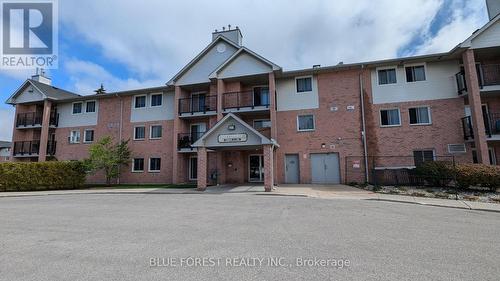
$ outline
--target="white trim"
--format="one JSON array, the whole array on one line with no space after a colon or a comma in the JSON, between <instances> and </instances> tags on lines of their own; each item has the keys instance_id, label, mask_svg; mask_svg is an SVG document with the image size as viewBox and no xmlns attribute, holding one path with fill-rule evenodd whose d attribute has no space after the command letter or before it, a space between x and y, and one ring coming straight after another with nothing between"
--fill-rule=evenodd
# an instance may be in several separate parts
<instances>
[{"instance_id":1,"label":"white trim","mask_svg":"<svg viewBox=\"0 0 500 281\"><path fill-rule=\"evenodd\" d=\"M148 103L147 94L142 94L138 95L134 95L133 98L132 107L134 110L138 110L147 108L148 107ZM141 107L137 108L136 105L136 98L138 97L145 97L145 100L144 107Z\"/></svg>"},{"instance_id":2,"label":"white trim","mask_svg":"<svg viewBox=\"0 0 500 281\"><path fill-rule=\"evenodd\" d=\"M412 63L404 64L403 67L404 76L404 80L406 84L411 84L419 82L426 82L428 81L427 70L426 62L419 62L417 63ZM415 67L418 66L423 66L424 68L424 74L425 78L424 80L414 81L407 81L406 70L407 67Z\"/></svg>"},{"instance_id":3,"label":"white trim","mask_svg":"<svg viewBox=\"0 0 500 281\"><path fill-rule=\"evenodd\" d=\"M144 172L144 168L145 162L144 164L145 158L142 158L138 157L136 158L132 158L131 172L134 173L139 173ZM143 169L141 170L134 170L135 166L134 168L134 164L136 159L142 159L143 161Z\"/></svg>"},{"instance_id":4,"label":"white trim","mask_svg":"<svg viewBox=\"0 0 500 281\"><path fill-rule=\"evenodd\" d=\"M313 85L313 75L306 75L302 76L296 76L295 79L295 84L294 86L295 90L295 94L305 94L312 93L314 88ZM309 91L305 91L299 92L297 88L297 80L299 79L303 79L306 78L310 78L311 80L311 90Z\"/></svg>"},{"instance_id":5,"label":"white trim","mask_svg":"<svg viewBox=\"0 0 500 281\"><path fill-rule=\"evenodd\" d=\"M297 115L296 119L297 125L297 131L300 132L306 132L315 131L316 127L315 122L315 115L311 113L312 114L301 114ZM300 129L299 124L299 117L303 117L304 116L312 116L313 118L313 129Z\"/></svg>"},{"instance_id":6,"label":"white trim","mask_svg":"<svg viewBox=\"0 0 500 281\"><path fill-rule=\"evenodd\" d=\"M391 127L400 127L402 123L401 116L401 110L397 107L393 108L383 108L379 109L379 121L380 127L384 128ZM384 109L385 111L390 110L398 110L399 120L399 124L389 125L384 125L382 124L381 113Z\"/></svg>"},{"instance_id":7,"label":"white trim","mask_svg":"<svg viewBox=\"0 0 500 281\"><path fill-rule=\"evenodd\" d=\"M146 126L144 125L136 125L138 126L134 126L133 136L133 140L136 141L145 140L146 138ZM138 128L139 127L144 127L144 138L136 138L136 128Z\"/></svg>"},{"instance_id":8,"label":"white trim","mask_svg":"<svg viewBox=\"0 0 500 281\"><path fill-rule=\"evenodd\" d=\"M455 143L451 144L447 144L447 150L449 154L462 154L467 152L466 146L465 143ZM463 146L464 150L462 151L452 151L450 150L450 146L454 146L452 145L459 146L457 145Z\"/></svg>"},{"instance_id":9,"label":"white trim","mask_svg":"<svg viewBox=\"0 0 500 281\"><path fill-rule=\"evenodd\" d=\"M149 107L154 108L163 106L163 99L164 101L163 93L150 93L149 96ZM161 104L159 105L152 105L152 100L153 102L152 97L153 95L157 95L161 96Z\"/></svg>"},{"instance_id":10,"label":"white trim","mask_svg":"<svg viewBox=\"0 0 500 281\"><path fill-rule=\"evenodd\" d=\"M161 157L150 157L148 161L148 172L153 173L157 173L161 172ZM151 160L154 159L160 159L160 170L151 170Z\"/></svg>"},{"instance_id":11,"label":"white trim","mask_svg":"<svg viewBox=\"0 0 500 281\"><path fill-rule=\"evenodd\" d=\"M89 101L85 101L85 114L93 114L97 113L98 108L97 107L97 100L87 100ZM89 103L90 102L94 102L94 110L96 111L92 112L88 112L87 109L87 103ZM83 110L82 111L83 113Z\"/></svg>"},{"instance_id":12,"label":"white trim","mask_svg":"<svg viewBox=\"0 0 500 281\"><path fill-rule=\"evenodd\" d=\"M431 107L426 105L421 105L423 106L419 106L409 107L408 109L409 125L412 126L417 126L432 125L432 120ZM410 113L410 109L416 109L419 108L427 108L428 117L429 121L428 123L418 123L412 124L411 121Z\"/></svg>"},{"instance_id":13,"label":"white trim","mask_svg":"<svg viewBox=\"0 0 500 281\"><path fill-rule=\"evenodd\" d=\"M162 138L163 136L163 126L160 124L152 124L151 126L150 124L149 139L152 140L157 140ZM159 137L152 137L153 127L155 127L158 126L161 128L161 136Z\"/></svg>"},{"instance_id":14,"label":"white trim","mask_svg":"<svg viewBox=\"0 0 500 281\"><path fill-rule=\"evenodd\" d=\"M190 181L194 181L198 179L199 178L192 178L191 175L191 171L192 173L191 168L192 170L191 165L191 160L193 159L197 159L197 156L191 156L189 157L188 168L188 178Z\"/></svg>"},{"instance_id":15,"label":"white trim","mask_svg":"<svg viewBox=\"0 0 500 281\"><path fill-rule=\"evenodd\" d=\"M70 130L69 143L72 144L79 144L81 140L81 131L79 130ZM73 141L73 132L78 132L78 141Z\"/></svg>"},{"instance_id":16,"label":"white trim","mask_svg":"<svg viewBox=\"0 0 500 281\"><path fill-rule=\"evenodd\" d=\"M392 65L394 66L388 66L378 67L375 69L376 81L377 86L386 86L397 85L398 83L398 69L397 65ZM389 69L393 69L395 70L396 82L397 83L394 83L380 84L378 72L381 70L387 70Z\"/></svg>"},{"instance_id":17,"label":"white trim","mask_svg":"<svg viewBox=\"0 0 500 281\"><path fill-rule=\"evenodd\" d=\"M251 182L262 182L264 181L264 177L262 176L264 167L264 158L263 160L264 155L262 154L249 154L248 157L248 181ZM251 180L250 175L250 158L253 156L259 156L259 163L260 175L262 178L258 180ZM262 164L261 162L262 159Z\"/></svg>"},{"instance_id":18,"label":"white trim","mask_svg":"<svg viewBox=\"0 0 500 281\"><path fill-rule=\"evenodd\" d=\"M71 111L71 115L79 115L84 113L84 104L86 104L82 101L77 101L79 102L73 102L72 104ZM78 113L74 113L74 105L76 104L81 104L81 111Z\"/></svg>"},{"instance_id":19,"label":"white trim","mask_svg":"<svg viewBox=\"0 0 500 281\"><path fill-rule=\"evenodd\" d=\"M93 129L84 129L83 143L90 143L94 142L95 136L95 130ZM86 141L87 132L89 131L92 131L93 133L92 137L92 141Z\"/></svg>"}]
</instances>

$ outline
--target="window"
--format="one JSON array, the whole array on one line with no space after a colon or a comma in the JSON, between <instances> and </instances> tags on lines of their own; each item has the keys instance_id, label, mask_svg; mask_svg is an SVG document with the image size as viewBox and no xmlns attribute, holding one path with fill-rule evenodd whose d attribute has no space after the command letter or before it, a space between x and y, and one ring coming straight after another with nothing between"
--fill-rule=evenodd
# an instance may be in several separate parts
<instances>
[{"instance_id":1,"label":"window","mask_svg":"<svg viewBox=\"0 0 500 281\"><path fill-rule=\"evenodd\" d=\"M158 139L162 137L162 126L160 125L152 125L150 131L150 139Z\"/></svg>"},{"instance_id":2,"label":"window","mask_svg":"<svg viewBox=\"0 0 500 281\"><path fill-rule=\"evenodd\" d=\"M84 142L89 143L94 141L94 130L85 130L84 133Z\"/></svg>"},{"instance_id":3,"label":"window","mask_svg":"<svg viewBox=\"0 0 500 281\"><path fill-rule=\"evenodd\" d=\"M427 161L434 161L435 159L434 150L416 150L418 151L413 151L413 155L415 164L415 166L418 166L423 163Z\"/></svg>"},{"instance_id":4,"label":"window","mask_svg":"<svg viewBox=\"0 0 500 281\"><path fill-rule=\"evenodd\" d=\"M96 102L94 101L87 101L86 104L86 113L92 113L96 112Z\"/></svg>"},{"instance_id":5,"label":"window","mask_svg":"<svg viewBox=\"0 0 500 281\"><path fill-rule=\"evenodd\" d=\"M142 108L146 107L146 96L144 95L140 96L135 96L135 100L134 105L135 108Z\"/></svg>"},{"instance_id":6,"label":"window","mask_svg":"<svg viewBox=\"0 0 500 281\"><path fill-rule=\"evenodd\" d=\"M80 102L76 103L73 103L72 113L74 114L78 114L82 113L82 103Z\"/></svg>"},{"instance_id":7,"label":"window","mask_svg":"<svg viewBox=\"0 0 500 281\"><path fill-rule=\"evenodd\" d=\"M397 83L396 74L396 69L394 68L390 68L392 69L388 69L378 70L378 81L379 85L392 84L393 84Z\"/></svg>"},{"instance_id":8,"label":"window","mask_svg":"<svg viewBox=\"0 0 500 281\"><path fill-rule=\"evenodd\" d=\"M310 131L315 130L315 128L314 115L302 115L297 117L297 123L298 131Z\"/></svg>"},{"instance_id":9,"label":"window","mask_svg":"<svg viewBox=\"0 0 500 281\"><path fill-rule=\"evenodd\" d=\"M138 126L134 128L134 140L141 140L145 139L145 127L143 126Z\"/></svg>"},{"instance_id":10,"label":"window","mask_svg":"<svg viewBox=\"0 0 500 281\"><path fill-rule=\"evenodd\" d=\"M161 158L150 158L149 165L149 172L159 172L161 168Z\"/></svg>"},{"instance_id":11,"label":"window","mask_svg":"<svg viewBox=\"0 0 500 281\"><path fill-rule=\"evenodd\" d=\"M415 108L409 108L410 125L416 125L431 124L430 108L428 107L419 107Z\"/></svg>"},{"instance_id":12,"label":"window","mask_svg":"<svg viewBox=\"0 0 500 281\"><path fill-rule=\"evenodd\" d=\"M164 95L160 94L152 94L151 97L151 105L152 107L157 106L161 106L162 104L162 96Z\"/></svg>"},{"instance_id":13,"label":"window","mask_svg":"<svg viewBox=\"0 0 500 281\"><path fill-rule=\"evenodd\" d=\"M75 131L71 131L70 134L69 142L72 143L79 143L80 141L80 131L73 130Z\"/></svg>"},{"instance_id":14,"label":"window","mask_svg":"<svg viewBox=\"0 0 500 281\"><path fill-rule=\"evenodd\" d=\"M406 78L407 82L425 81L426 80L425 69L424 65L421 65L417 66L411 66L405 67L406 73Z\"/></svg>"},{"instance_id":15,"label":"window","mask_svg":"<svg viewBox=\"0 0 500 281\"><path fill-rule=\"evenodd\" d=\"M312 91L312 77L302 77L300 78L296 78L296 87L297 93L305 92L309 92Z\"/></svg>"},{"instance_id":16,"label":"window","mask_svg":"<svg viewBox=\"0 0 500 281\"><path fill-rule=\"evenodd\" d=\"M144 170L144 158L135 158L133 159L132 172L143 172Z\"/></svg>"},{"instance_id":17,"label":"window","mask_svg":"<svg viewBox=\"0 0 500 281\"><path fill-rule=\"evenodd\" d=\"M270 128L271 126L271 121L269 120L254 120L253 123L253 127L256 129Z\"/></svg>"},{"instance_id":18,"label":"window","mask_svg":"<svg viewBox=\"0 0 500 281\"><path fill-rule=\"evenodd\" d=\"M399 109L382 109L384 110L380 110L381 126L399 126L400 124L400 114Z\"/></svg>"}]
</instances>

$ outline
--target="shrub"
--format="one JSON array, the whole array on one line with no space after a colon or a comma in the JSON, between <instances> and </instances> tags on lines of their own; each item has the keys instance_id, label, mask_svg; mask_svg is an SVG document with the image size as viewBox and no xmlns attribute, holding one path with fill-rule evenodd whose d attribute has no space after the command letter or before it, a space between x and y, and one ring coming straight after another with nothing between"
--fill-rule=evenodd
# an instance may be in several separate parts
<instances>
[{"instance_id":1,"label":"shrub","mask_svg":"<svg viewBox=\"0 0 500 281\"><path fill-rule=\"evenodd\" d=\"M477 186L489 188L492 191L496 191L497 188L500 187L500 167L491 165L479 164L460 164L456 166L457 174L456 173L457 186L461 188L467 188L471 186Z\"/></svg>"},{"instance_id":2,"label":"shrub","mask_svg":"<svg viewBox=\"0 0 500 281\"><path fill-rule=\"evenodd\" d=\"M51 161L47 162L20 162L0 163L0 191L25 191L46 190L69 189L79 188L84 184L86 175L83 163L78 161Z\"/></svg>"},{"instance_id":3,"label":"shrub","mask_svg":"<svg viewBox=\"0 0 500 281\"><path fill-rule=\"evenodd\" d=\"M442 161L429 161L423 163L417 167L415 172L418 176L423 178L429 184L433 186L447 186L451 181L454 178L455 170L453 166L450 162Z\"/></svg>"}]
</instances>

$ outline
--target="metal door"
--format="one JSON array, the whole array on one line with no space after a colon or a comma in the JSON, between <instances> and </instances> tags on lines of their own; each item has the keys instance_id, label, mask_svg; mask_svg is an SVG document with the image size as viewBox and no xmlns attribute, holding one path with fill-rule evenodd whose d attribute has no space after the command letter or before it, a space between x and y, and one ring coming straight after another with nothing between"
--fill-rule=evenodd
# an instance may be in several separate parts
<instances>
[{"instance_id":1,"label":"metal door","mask_svg":"<svg viewBox=\"0 0 500 281\"><path fill-rule=\"evenodd\" d=\"M288 154L286 155L285 156L285 182L288 183L299 183L299 159L298 154Z\"/></svg>"},{"instance_id":2,"label":"metal door","mask_svg":"<svg viewBox=\"0 0 500 281\"><path fill-rule=\"evenodd\" d=\"M339 157L337 153L320 153L316 154L310 154L311 164L311 169L312 183L323 184L340 184L340 170Z\"/></svg>"}]
</instances>

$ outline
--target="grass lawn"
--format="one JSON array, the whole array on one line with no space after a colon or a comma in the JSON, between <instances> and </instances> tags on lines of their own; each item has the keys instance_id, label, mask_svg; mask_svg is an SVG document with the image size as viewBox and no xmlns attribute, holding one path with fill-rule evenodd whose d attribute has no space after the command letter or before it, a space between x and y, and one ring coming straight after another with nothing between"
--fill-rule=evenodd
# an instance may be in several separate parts
<instances>
[{"instance_id":1,"label":"grass lawn","mask_svg":"<svg viewBox=\"0 0 500 281\"><path fill-rule=\"evenodd\" d=\"M87 188L92 189L129 189L148 188L162 188L166 189L171 188L183 188L187 189L192 188L196 188L196 184L119 184L117 185L112 185L108 186L104 185L87 185Z\"/></svg>"}]
</instances>

